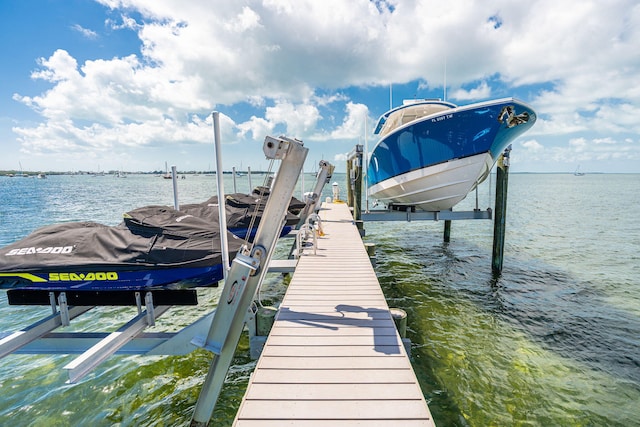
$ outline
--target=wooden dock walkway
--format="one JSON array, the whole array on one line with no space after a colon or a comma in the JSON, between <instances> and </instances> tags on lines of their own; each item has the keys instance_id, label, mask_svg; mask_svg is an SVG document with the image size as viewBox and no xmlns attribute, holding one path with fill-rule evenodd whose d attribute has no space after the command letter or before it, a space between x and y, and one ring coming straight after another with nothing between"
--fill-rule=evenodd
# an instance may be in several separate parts
<instances>
[{"instance_id":1,"label":"wooden dock walkway","mask_svg":"<svg viewBox=\"0 0 640 427\"><path fill-rule=\"evenodd\" d=\"M309 249L300 259L234 422L236 427L315 426L434 426L429 410L393 321L378 281L350 212L346 204L325 203L320 213L325 236L319 239L316 256Z\"/></svg>"}]
</instances>

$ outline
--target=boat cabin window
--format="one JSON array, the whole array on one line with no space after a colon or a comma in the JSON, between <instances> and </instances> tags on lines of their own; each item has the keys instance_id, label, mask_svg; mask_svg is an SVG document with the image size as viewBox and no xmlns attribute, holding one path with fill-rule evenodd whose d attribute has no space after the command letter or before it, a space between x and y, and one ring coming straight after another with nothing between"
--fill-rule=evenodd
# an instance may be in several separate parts
<instances>
[{"instance_id":1,"label":"boat cabin window","mask_svg":"<svg viewBox=\"0 0 640 427\"><path fill-rule=\"evenodd\" d=\"M402 108L390 114L379 133L380 137L383 137L397 128L420 118L441 112L453 108L449 105L445 105L437 103L431 103L427 104L417 104Z\"/></svg>"}]
</instances>

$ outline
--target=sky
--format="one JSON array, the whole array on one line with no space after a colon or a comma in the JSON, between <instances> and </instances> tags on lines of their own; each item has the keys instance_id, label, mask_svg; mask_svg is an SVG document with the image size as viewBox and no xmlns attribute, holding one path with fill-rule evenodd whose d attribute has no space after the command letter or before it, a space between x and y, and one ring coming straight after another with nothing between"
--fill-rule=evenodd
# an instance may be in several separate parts
<instances>
[{"instance_id":1,"label":"sky","mask_svg":"<svg viewBox=\"0 0 640 427\"><path fill-rule=\"evenodd\" d=\"M377 139L372 132L379 116L408 98L442 98L459 105L512 96L530 104L539 115L535 125L512 144L511 172L573 172L579 165L582 172L640 172L640 3L636 0L529 0L257 0L1 0L0 7L0 170L51 171L164 171L166 162L181 171L216 169L211 112L220 112L223 168L263 170L269 167L261 148L266 135L300 138L309 149L305 170L312 171L323 158L344 172L346 156L357 143L372 149Z\"/></svg>"}]
</instances>

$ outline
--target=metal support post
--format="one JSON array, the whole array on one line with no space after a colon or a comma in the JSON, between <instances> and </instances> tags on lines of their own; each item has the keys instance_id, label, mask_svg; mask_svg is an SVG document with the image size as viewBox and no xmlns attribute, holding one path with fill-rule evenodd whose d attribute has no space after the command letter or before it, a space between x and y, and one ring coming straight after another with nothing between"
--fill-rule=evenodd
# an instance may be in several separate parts
<instances>
[{"instance_id":1,"label":"metal support post","mask_svg":"<svg viewBox=\"0 0 640 427\"><path fill-rule=\"evenodd\" d=\"M503 264L506 220L509 160L509 154L511 150L510 145L499 158L497 162L496 185L495 215L494 218L494 234L492 260L492 272L498 275L502 273Z\"/></svg>"},{"instance_id":2,"label":"metal support post","mask_svg":"<svg viewBox=\"0 0 640 427\"><path fill-rule=\"evenodd\" d=\"M289 204L308 151L301 142L284 137L275 138L266 137L263 149L267 158L282 160L272 191L265 207L264 214L257 231L252 249L245 248L233 261L227 278L204 346L214 351L213 360L199 396L190 425L199 427L208 425L212 415L244 326L245 320L257 290L267 271L271 256L283 225L287 208Z\"/></svg>"},{"instance_id":3,"label":"metal support post","mask_svg":"<svg viewBox=\"0 0 640 427\"><path fill-rule=\"evenodd\" d=\"M321 202L321 197L324 186L330 182L335 167L325 160L321 160L319 163L319 169L316 176L316 182L312 193L307 197L305 206L301 211L299 215L299 221L296 226L296 230L302 231L309 217L313 215ZM298 238L297 236L289 251L289 259L297 258L298 244Z\"/></svg>"},{"instance_id":4,"label":"metal support post","mask_svg":"<svg viewBox=\"0 0 640 427\"><path fill-rule=\"evenodd\" d=\"M232 172L233 188L233 192L236 193L237 193L237 189L236 172L236 168L234 167L232 167Z\"/></svg>"},{"instance_id":5,"label":"metal support post","mask_svg":"<svg viewBox=\"0 0 640 427\"><path fill-rule=\"evenodd\" d=\"M56 311L55 313L19 331L17 331L1 339L0 340L0 358L12 353L63 325L61 313ZM94 307L86 306L75 306L68 309L67 315L69 319L73 319Z\"/></svg>"},{"instance_id":6,"label":"metal support post","mask_svg":"<svg viewBox=\"0 0 640 427\"><path fill-rule=\"evenodd\" d=\"M311 195L307 199L305 206L302 210L299 215L300 220L299 221L296 228L299 229L305 222L308 216L314 213L321 201L321 197L324 186L330 181L335 167L325 160L321 160L319 163L319 169L316 178L316 182Z\"/></svg>"},{"instance_id":7,"label":"metal support post","mask_svg":"<svg viewBox=\"0 0 640 427\"><path fill-rule=\"evenodd\" d=\"M219 120L219 112L215 111L212 114L214 137L214 141L216 157L216 174L219 216L220 230L220 240L222 252L223 270L225 281L227 277L230 264L228 259L230 259L228 246L227 233L225 201L224 181L222 161L221 134Z\"/></svg>"},{"instance_id":8,"label":"metal support post","mask_svg":"<svg viewBox=\"0 0 640 427\"><path fill-rule=\"evenodd\" d=\"M171 173L173 189L174 201L174 208L175 210L179 210L179 200L178 196L177 177L177 170L175 165L171 165Z\"/></svg>"},{"instance_id":9,"label":"metal support post","mask_svg":"<svg viewBox=\"0 0 640 427\"><path fill-rule=\"evenodd\" d=\"M61 292L58 297L58 301L59 309L60 313L61 325L65 327L70 325L70 321L69 308L67 301L66 294L65 292Z\"/></svg>"}]
</instances>

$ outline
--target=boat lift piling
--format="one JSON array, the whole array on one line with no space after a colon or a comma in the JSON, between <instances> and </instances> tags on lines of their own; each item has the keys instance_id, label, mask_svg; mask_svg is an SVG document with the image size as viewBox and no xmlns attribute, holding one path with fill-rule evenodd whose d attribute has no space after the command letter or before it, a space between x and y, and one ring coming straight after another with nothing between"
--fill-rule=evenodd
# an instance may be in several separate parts
<instances>
[{"instance_id":1,"label":"boat lift piling","mask_svg":"<svg viewBox=\"0 0 640 427\"><path fill-rule=\"evenodd\" d=\"M492 258L492 272L496 275L501 274L503 266L507 205L508 175L511 146L510 144L501 155L497 161L496 176L496 193L495 208L494 231Z\"/></svg>"},{"instance_id":2,"label":"boat lift piling","mask_svg":"<svg viewBox=\"0 0 640 427\"><path fill-rule=\"evenodd\" d=\"M353 208L354 219L357 221L361 221L361 209L363 165L363 145L357 144L348 156L347 167L347 173L349 184L347 187L347 199L349 206Z\"/></svg>"},{"instance_id":3,"label":"boat lift piling","mask_svg":"<svg viewBox=\"0 0 640 427\"><path fill-rule=\"evenodd\" d=\"M357 144L348 156L347 165L347 177L348 181L347 188L347 203L352 209L355 222L361 237L365 236L364 223L362 220L362 193L363 169L363 145Z\"/></svg>"},{"instance_id":4,"label":"boat lift piling","mask_svg":"<svg viewBox=\"0 0 640 427\"><path fill-rule=\"evenodd\" d=\"M444 225L444 231L443 240L445 243L449 243L450 242L451 230L451 220L445 220Z\"/></svg>"}]
</instances>

